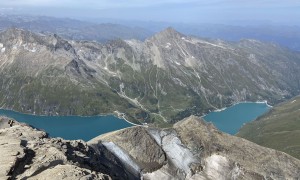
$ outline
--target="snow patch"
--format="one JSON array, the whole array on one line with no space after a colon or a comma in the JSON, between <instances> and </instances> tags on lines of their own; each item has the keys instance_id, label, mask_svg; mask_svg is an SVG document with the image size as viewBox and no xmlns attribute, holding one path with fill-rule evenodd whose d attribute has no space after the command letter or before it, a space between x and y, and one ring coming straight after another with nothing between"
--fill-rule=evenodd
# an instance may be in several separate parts
<instances>
[{"instance_id":1,"label":"snow patch","mask_svg":"<svg viewBox=\"0 0 300 180\"><path fill-rule=\"evenodd\" d=\"M1 43L0 42L0 47L1 53L4 53L5 52L5 48L3 44Z\"/></svg>"},{"instance_id":2,"label":"snow patch","mask_svg":"<svg viewBox=\"0 0 300 180\"><path fill-rule=\"evenodd\" d=\"M165 47L166 48L170 48L172 44L171 43L167 43Z\"/></svg>"},{"instance_id":3,"label":"snow patch","mask_svg":"<svg viewBox=\"0 0 300 180\"><path fill-rule=\"evenodd\" d=\"M199 161L192 153L189 149L184 146L179 138L173 133L172 133L163 137L162 141L162 145L163 149L168 157L169 160L178 168L182 170L188 175L192 174L191 173L190 166L192 163L199 163Z\"/></svg>"},{"instance_id":4,"label":"snow patch","mask_svg":"<svg viewBox=\"0 0 300 180\"><path fill-rule=\"evenodd\" d=\"M179 62L175 61L175 64L180 65L181 65Z\"/></svg>"},{"instance_id":5,"label":"snow patch","mask_svg":"<svg viewBox=\"0 0 300 180\"><path fill-rule=\"evenodd\" d=\"M297 101L295 100L294 100L290 103L295 103Z\"/></svg>"},{"instance_id":6,"label":"snow patch","mask_svg":"<svg viewBox=\"0 0 300 180\"><path fill-rule=\"evenodd\" d=\"M24 49L30 52L35 53L36 51L36 49L35 44L24 44L22 45Z\"/></svg>"},{"instance_id":7,"label":"snow patch","mask_svg":"<svg viewBox=\"0 0 300 180\"><path fill-rule=\"evenodd\" d=\"M125 164L130 167L133 172L138 174L141 170L137 164L131 159L129 155L118 146L116 145L112 142L103 142L102 144L111 152L116 156Z\"/></svg>"},{"instance_id":8,"label":"snow patch","mask_svg":"<svg viewBox=\"0 0 300 180\"><path fill-rule=\"evenodd\" d=\"M159 146L162 146L162 140L160 131L155 129L150 129L149 127L148 132L151 136L156 142Z\"/></svg>"}]
</instances>

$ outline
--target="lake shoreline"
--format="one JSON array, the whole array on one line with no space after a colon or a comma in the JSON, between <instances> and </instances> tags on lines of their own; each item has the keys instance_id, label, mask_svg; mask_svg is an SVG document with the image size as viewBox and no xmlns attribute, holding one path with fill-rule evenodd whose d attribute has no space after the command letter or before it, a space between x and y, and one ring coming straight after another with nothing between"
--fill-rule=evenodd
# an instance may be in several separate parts
<instances>
[{"instance_id":1,"label":"lake shoreline","mask_svg":"<svg viewBox=\"0 0 300 180\"><path fill-rule=\"evenodd\" d=\"M250 122L254 120L258 117L267 112L273 107L266 102L268 101L258 101L254 102L244 101L245 102L241 102L235 103L231 106L224 108L212 111L205 115L201 116L206 122L210 122L214 124L215 126L216 127L222 131L233 135L237 133L240 128L245 124Z\"/></svg>"},{"instance_id":2,"label":"lake shoreline","mask_svg":"<svg viewBox=\"0 0 300 180\"><path fill-rule=\"evenodd\" d=\"M120 119L125 121L130 124L136 126L144 126L140 124L136 124L126 119L127 118L123 116L119 116L119 114L117 113L124 114L126 113L120 113L122 112L115 111L112 113L101 113L97 115L84 116L80 115L62 115L64 116L58 115L56 112L56 115L47 115L41 114L41 115L33 113L33 114L25 112L21 112L11 109L9 109L1 107L0 110L11 111L15 113L23 114L28 115L40 117L80 117L85 118L96 117L113 116Z\"/></svg>"},{"instance_id":3,"label":"lake shoreline","mask_svg":"<svg viewBox=\"0 0 300 180\"><path fill-rule=\"evenodd\" d=\"M239 104L250 103L251 103L266 104L269 108L273 108L273 106L269 105L267 101L268 100L263 100L265 101L254 101L256 102L248 101L243 101L235 103L230 106L219 109L212 111L213 112L220 112L226 110L226 109Z\"/></svg>"}]
</instances>

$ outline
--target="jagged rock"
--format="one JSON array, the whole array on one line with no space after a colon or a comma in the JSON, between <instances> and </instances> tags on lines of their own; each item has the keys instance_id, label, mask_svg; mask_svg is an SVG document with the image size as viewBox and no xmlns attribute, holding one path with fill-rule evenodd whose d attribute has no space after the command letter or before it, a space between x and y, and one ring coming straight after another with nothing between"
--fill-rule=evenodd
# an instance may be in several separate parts
<instances>
[{"instance_id":1,"label":"jagged rock","mask_svg":"<svg viewBox=\"0 0 300 180\"><path fill-rule=\"evenodd\" d=\"M102 135L88 142L80 141L69 141L58 138L49 138L46 133L15 121L12 127L4 125L9 122L9 118L0 118L0 179L102 179L213 179L293 179L297 180L300 176L300 160L278 151L260 146L244 139L226 134L219 131L211 124L204 121L198 117L192 116L177 123L171 128L163 129L148 127L137 126Z\"/></svg>"},{"instance_id":2,"label":"jagged rock","mask_svg":"<svg viewBox=\"0 0 300 180\"><path fill-rule=\"evenodd\" d=\"M27 178L30 180L40 180L57 179L74 180L78 179L83 180L97 179L102 180L109 180L110 178L109 176L89 170L77 167L78 166L70 165L58 165L52 168L49 168L45 170L33 177Z\"/></svg>"},{"instance_id":3,"label":"jagged rock","mask_svg":"<svg viewBox=\"0 0 300 180\"><path fill-rule=\"evenodd\" d=\"M111 177L119 179L135 178L131 174L126 172L126 168L119 165L118 166L119 160L104 148L100 149L99 147L96 152L83 141L68 141L58 138L49 138L45 132L33 128L29 126L16 121L12 127L6 125L11 118L0 117L0 165L0 179L54 179L62 177L66 179L111 179ZM61 170L61 173L56 173Z\"/></svg>"},{"instance_id":4,"label":"jagged rock","mask_svg":"<svg viewBox=\"0 0 300 180\"><path fill-rule=\"evenodd\" d=\"M154 170L166 164L166 157L165 153L161 147L156 142L146 130L145 128L141 127L133 127L135 128L130 128L123 130L110 133L104 135L99 138L94 139L88 142L89 146L90 145L106 142L112 142L123 149L125 152L129 153L130 156L135 159L140 168L144 171Z\"/></svg>"},{"instance_id":5,"label":"jagged rock","mask_svg":"<svg viewBox=\"0 0 300 180\"><path fill-rule=\"evenodd\" d=\"M223 133L217 130L212 124L204 122L201 118L192 116L175 124L173 128L165 129L161 129L141 127L135 127L99 136L88 142L88 144L103 143L104 141L111 142L118 146L131 157L134 163L140 164L140 157L151 157L151 152L154 151L158 152L163 151L165 154L167 163L162 166L158 164L150 169L144 166L140 166L145 170L141 172L142 179L265 179L297 179L300 175L300 161L282 152L266 148L240 138ZM155 141L156 145L151 147L152 151L148 151L147 146L143 146L143 141L151 142ZM133 145L137 145L138 152Z\"/></svg>"}]
</instances>

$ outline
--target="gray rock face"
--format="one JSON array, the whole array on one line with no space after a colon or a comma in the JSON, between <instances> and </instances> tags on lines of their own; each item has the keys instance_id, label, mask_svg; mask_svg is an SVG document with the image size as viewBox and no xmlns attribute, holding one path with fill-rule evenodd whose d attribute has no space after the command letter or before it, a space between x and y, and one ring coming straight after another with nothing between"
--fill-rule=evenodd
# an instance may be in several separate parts
<instances>
[{"instance_id":1,"label":"gray rock face","mask_svg":"<svg viewBox=\"0 0 300 180\"><path fill-rule=\"evenodd\" d=\"M57 138L49 138L46 133L15 121L11 127L3 126L10 120L4 117L0 117L0 179L154 179L268 179L296 179L300 177L300 161L282 152L262 147L243 139L220 132L212 125L205 122L197 117L192 116L175 124L173 128L163 129L144 127L134 127L102 135L86 143L82 141L68 141Z\"/></svg>"},{"instance_id":2,"label":"gray rock face","mask_svg":"<svg viewBox=\"0 0 300 180\"><path fill-rule=\"evenodd\" d=\"M125 167L122 166L118 158L116 157L104 147L99 146L96 152L83 141L68 141L57 138L49 138L45 132L34 129L24 124L19 123L15 121L12 127L3 125L11 119L0 117L0 179L103 179L107 180L112 178L115 179L133 179L137 178L127 171Z\"/></svg>"},{"instance_id":3,"label":"gray rock face","mask_svg":"<svg viewBox=\"0 0 300 180\"><path fill-rule=\"evenodd\" d=\"M165 129L161 129L142 127L135 127L106 134L98 137L88 142L89 145L107 142L111 142L118 146L132 158L132 161L140 166L142 179L296 179L300 178L300 161L284 153L272 149L268 149L243 139L220 132L211 124L207 123L194 115L175 124L173 128ZM147 168L147 164L141 162L154 162L148 167L152 168ZM153 156L153 152L158 152L159 156ZM144 145L148 142L155 145Z\"/></svg>"},{"instance_id":4,"label":"gray rock face","mask_svg":"<svg viewBox=\"0 0 300 180\"><path fill-rule=\"evenodd\" d=\"M299 53L289 51L273 44L268 44L253 40L246 40L236 43L232 43L219 40L207 40L186 36L177 32L171 27L142 42L135 40L117 40L104 44L94 42L82 41L77 42L65 40L55 35L43 35L17 29L11 29L0 33L0 106L6 108L29 113L58 115L93 115L101 113L112 113L116 111L124 113L129 120L138 123L149 122L161 124L173 123L191 115L201 115L211 110L231 105L236 102L266 100L272 104L279 102L285 98L299 94L300 64L300 57Z\"/></svg>"}]
</instances>

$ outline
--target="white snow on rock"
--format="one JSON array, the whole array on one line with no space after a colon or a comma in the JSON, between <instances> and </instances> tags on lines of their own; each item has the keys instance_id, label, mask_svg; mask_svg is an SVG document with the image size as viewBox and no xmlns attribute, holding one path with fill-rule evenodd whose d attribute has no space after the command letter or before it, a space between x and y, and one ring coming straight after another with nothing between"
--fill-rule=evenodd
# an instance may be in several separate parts
<instances>
[{"instance_id":1,"label":"white snow on rock","mask_svg":"<svg viewBox=\"0 0 300 180\"><path fill-rule=\"evenodd\" d=\"M180 65L181 65L179 62L175 61L175 64Z\"/></svg>"},{"instance_id":2,"label":"white snow on rock","mask_svg":"<svg viewBox=\"0 0 300 180\"><path fill-rule=\"evenodd\" d=\"M24 49L30 52L35 53L37 49L36 50L35 44L24 44L22 45Z\"/></svg>"},{"instance_id":3,"label":"white snow on rock","mask_svg":"<svg viewBox=\"0 0 300 180\"><path fill-rule=\"evenodd\" d=\"M181 141L177 136L177 134L173 132L160 131L155 129L148 129L149 134L154 138L157 143L158 144L162 147L168 158L172 163L173 165L179 169L183 170L187 177L190 177L191 173L190 166L192 163L196 163L196 164L200 163L200 160L196 157L193 154ZM155 175L151 173L147 175L150 176Z\"/></svg>"},{"instance_id":4,"label":"white snow on rock","mask_svg":"<svg viewBox=\"0 0 300 180\"><path fill-rule=\"evenodd\" d=\"M190 165L193 163L199 163L198 159L195 157L194 156L190 150L183 145L181 141L176 135L172 133L173 134L169 134L163 137L162 142L162 146L167 155L169 160L178 168L184 171L187 175L191 174Z\"/></svg>"},{"instance_id":5,"label":"white snow on rock","mask_svg":"<svg viewBox=\"0 0 300 180\"><path fill-rule=\"evenodd\" d=\"M170 48L172 44L171 43L167 43L165 47L166 48Z\"/></svg>"},{"instance_id":6,"label":"white snow on rock","mask_svg":"<svg viewBox=\"0 0 300 180\"><path fill-rule=\"evenodd\" d=\"M139 173L141 171L139 167L130 157L127 153L118 146L112 142L103 142L102 144L111 152L116 156L125 164L131 168L131 170L135 173Z\"/></svg>"},{"instance_id":7,"label":"white snow on rock","mask_svg":"<svg viewBox=\"0 0 300 180\"><path fill-rule=\"evenodd\" d=\"M0 43L0 47L1 53L4 53L6 49L2 43Z\"/></svg>"}]
</instances>

